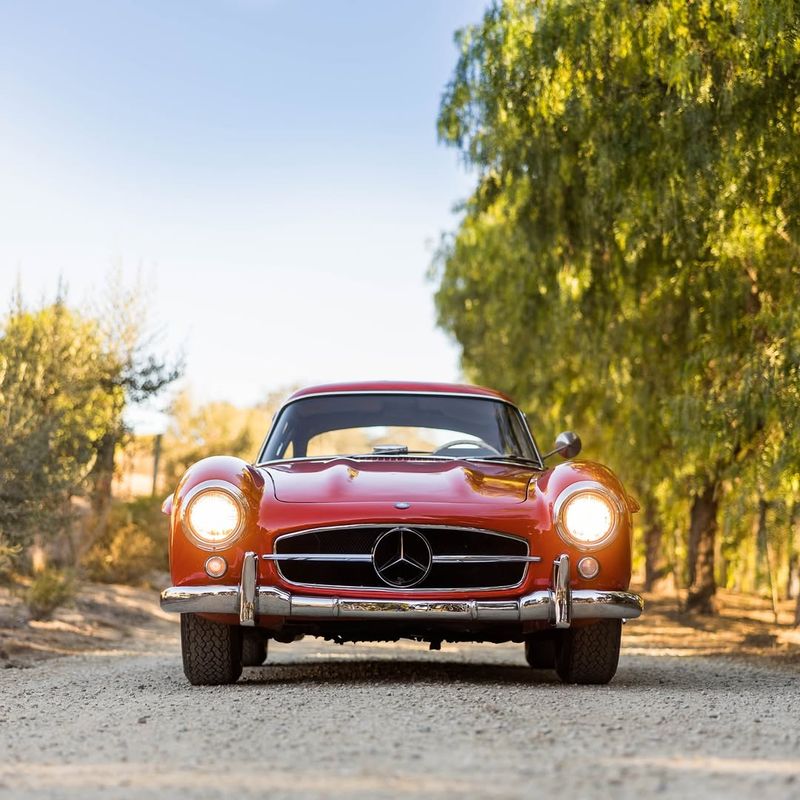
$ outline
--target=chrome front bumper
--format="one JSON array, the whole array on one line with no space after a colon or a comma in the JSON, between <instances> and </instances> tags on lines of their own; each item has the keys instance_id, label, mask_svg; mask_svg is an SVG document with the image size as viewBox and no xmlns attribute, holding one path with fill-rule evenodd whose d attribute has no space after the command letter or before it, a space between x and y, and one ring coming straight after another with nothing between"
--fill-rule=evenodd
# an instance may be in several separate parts
<instances>
[{"instance_id":1,"label":"chrome front bumper","mask_svg":"<svg viewBox=\"0 0 800 800\"><path fill-rule=\"evenodd\" d=\"M378 597L356 599L347 597L296 595L275 587L257 585L257 555L249 551L245 556L240 585L215 585L171 587L161 593L161 607L164 611L178 613L194 613L237 614L242 625L253 626L257 615L311 619L376 620L447 622L455 621L509 623L546 620L556 628L568 628L573 619L632 619L641 615L644 601L637 595L628 592L571 589L569 582L569 555L562 555L553 562L553 587L509 600L487 600L463 599L445 600L389 599Z\"/></svg>"}]
</instances>

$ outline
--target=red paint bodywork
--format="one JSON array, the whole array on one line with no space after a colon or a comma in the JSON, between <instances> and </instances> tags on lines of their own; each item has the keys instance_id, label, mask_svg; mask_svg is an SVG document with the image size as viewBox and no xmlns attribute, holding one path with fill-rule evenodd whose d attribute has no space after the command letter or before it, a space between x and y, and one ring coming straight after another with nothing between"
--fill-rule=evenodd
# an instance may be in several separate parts
<instances>
[{"instance_id":1,"label":"red paint bodywork","mask_svg":"<svg viewBox=\"0 0 800 800\"><path fill-rule=\"evenodd\" d=\"M205 585L215 582L204 572L204 564L211 552L197 548L185 535L179 518L183 500L192 487L206 480L226 480L241 489L250 510L244 535L227 548L216 551L231 565L219 583L238 583L244 552L271 553L277 535L310 528L360 523L441 524L482 528L528 538L531 554L541 557L541 562L530 564L522 585L509 590L476 591L469 594L476 599L514 598L552 586L552 561L564 552L571 556L573 588L628 590L631 572L631 514L637 507L612 471L598 463L573 461L542 470L500 463L465 461L337 459L273 462L257 467L237 458L222 456L197 461L184 475L164 512L170 514L170 565L174 586ZM560 492L572 483L588 480L599 481L620 498L623 509L618 533L609 544L591 553L600 563L600 573L590 581L579 577L574 565L586 553L563 541L553 526L553 505ZM364 391L475 394L505 398L487 389L461 385L381 382L357 384L339 384L303 389L290 399L315 394ZM259 559L259 583L309 595L330 595L330 588L297 587L282 579L273 562ZM456 593L383 589L381 597L444 599ZM376 590L336 589L337 597L374 597ZM261 617L257 623L269 629L280 629L282 619ZM406 510L394 508L399 500L412 504ZM220 621L237 622L235 618L216 616ZM541 623L529 623L530 630Z\"/></svg>"},{"instance_id":2,"label":"red paint bodywork","mask_svg":"<svg viewBox=\"0 0 800 800\"><path fill-rule=\"evenodd\" d=\"M505 395L489 388L466 384L420 382L382 381L370 381L372 382L339 383L311 386L299 390L289 397L288 402L300 398L314 395L362 392L362 393L377 392L416 392L428 394L460 394L477 395L505 400L514 403Z\"/></svg>"}]
</instances>

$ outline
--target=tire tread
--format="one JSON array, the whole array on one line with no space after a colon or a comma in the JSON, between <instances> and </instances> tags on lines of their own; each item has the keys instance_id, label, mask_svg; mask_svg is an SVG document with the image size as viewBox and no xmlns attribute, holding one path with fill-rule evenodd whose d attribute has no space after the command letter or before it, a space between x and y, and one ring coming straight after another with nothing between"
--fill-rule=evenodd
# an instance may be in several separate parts
<instances>
[{"instance_id":1,"label":"tire tread","mask_svg":"<svg viewBox=\"0 0 800 800\"><path fill-rule=\"evenodd\" d=\"M195 614L181 614L181 636L184 673L192 685L218 685L235 683L242 674L242 643L241 632L238 627L210 621Z\"/></svg>"},{"instance_id":2,"label":"tire tread","mask_svg":"<svg viewBox=\"0 0 800 800\"><path fill-rule=\"evenodd\" d=\"M618 664L621 640L621 620L602 620L595 623L565 631L559 646L556 659L556 671L563 682L578 684L606 684L614 677Z\"/></svg>"}]
</instances>

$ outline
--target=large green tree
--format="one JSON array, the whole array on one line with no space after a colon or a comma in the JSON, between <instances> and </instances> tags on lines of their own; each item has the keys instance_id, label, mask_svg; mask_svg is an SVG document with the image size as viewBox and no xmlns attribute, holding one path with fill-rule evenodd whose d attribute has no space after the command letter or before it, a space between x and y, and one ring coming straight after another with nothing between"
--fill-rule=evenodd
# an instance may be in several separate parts
<instances>
[{"instance_id":1,"label":"large green tree","mask_svg":"<svg viewBox=\"0 0 800 800\"><path fill-rule=\"evenodd\" d=\"M70 498L81 490L96 458L97 448L109 428L114 426L122 392L120 387L107 388L108 376L114 367L102 348L102 337L97 322L80 316L59 302L34 311L17 306L8 316L0 334L0 533L0 548L7 552L25 547L36 533L45 539L64 533L71 518Z\"/></svg>"},{"instance_id":2,"label":"large green tree","mask_svg":"<svg viewBox=\"0 0 800 800\"><path fill-rule=\"evenodd\" d=\"M81 312L69 306L63 298L34 310L27 309L19 296L0 326L0 563L23 551L35 536L43 543L59 540L62 553L69 552L76 563L85 549L104 533L109 511L116 446L126 431L123 415L126 405L153 396L177 376L177 369L152 355L152 342L142 336L141 295L135 290L121 291L118 283L108 295L109 303L103 311ZM85 516L78 536L73 536L74 497L88 494L92 514Z\"/></svg>"},{"instance_id":3,"label":"large green tree","mask_svg":"<svg viewBox=\"0 0 800 800\"><path fill-rule=\"evenodd\" d=\"M562 420L588 425L650 507L686 506L689 516L686 543L689 606L706 612L714 606L716 537L722 488L754 459L773 453L768 471L796 470L800 337L798 237L800 150L795 146L800 128L800 15L791 2L722 2L509 0L491 6L480 24L459 33L460 57L442 103L438 127L442 140L459 148L478 176L476 188L465 204L459 230L443 242L438 261L438 319L461 345L465 370L520 397L544 424L554 427ZM657 533L663 520L650 513L649 524Z\"/></svg>"}]
</instances>

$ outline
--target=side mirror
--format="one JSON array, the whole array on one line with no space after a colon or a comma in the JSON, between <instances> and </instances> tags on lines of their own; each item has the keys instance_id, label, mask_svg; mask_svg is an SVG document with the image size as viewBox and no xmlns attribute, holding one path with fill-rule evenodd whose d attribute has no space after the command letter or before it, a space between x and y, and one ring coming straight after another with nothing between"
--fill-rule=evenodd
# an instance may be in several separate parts
<instances>
[{"instance_id":1,"label":"side mirror","mask_svg":"<svg viewBox=\"0 0 800 800\"><path fill-rule=\"evenodd\" d=\"M580 437L575 433L571 431L566 431L559 434L556 439L554 449L543 456L544 460L557 453L566 459L571 459L578 455L582 448L582 443Z\"/></svg>"}]
</instances>

